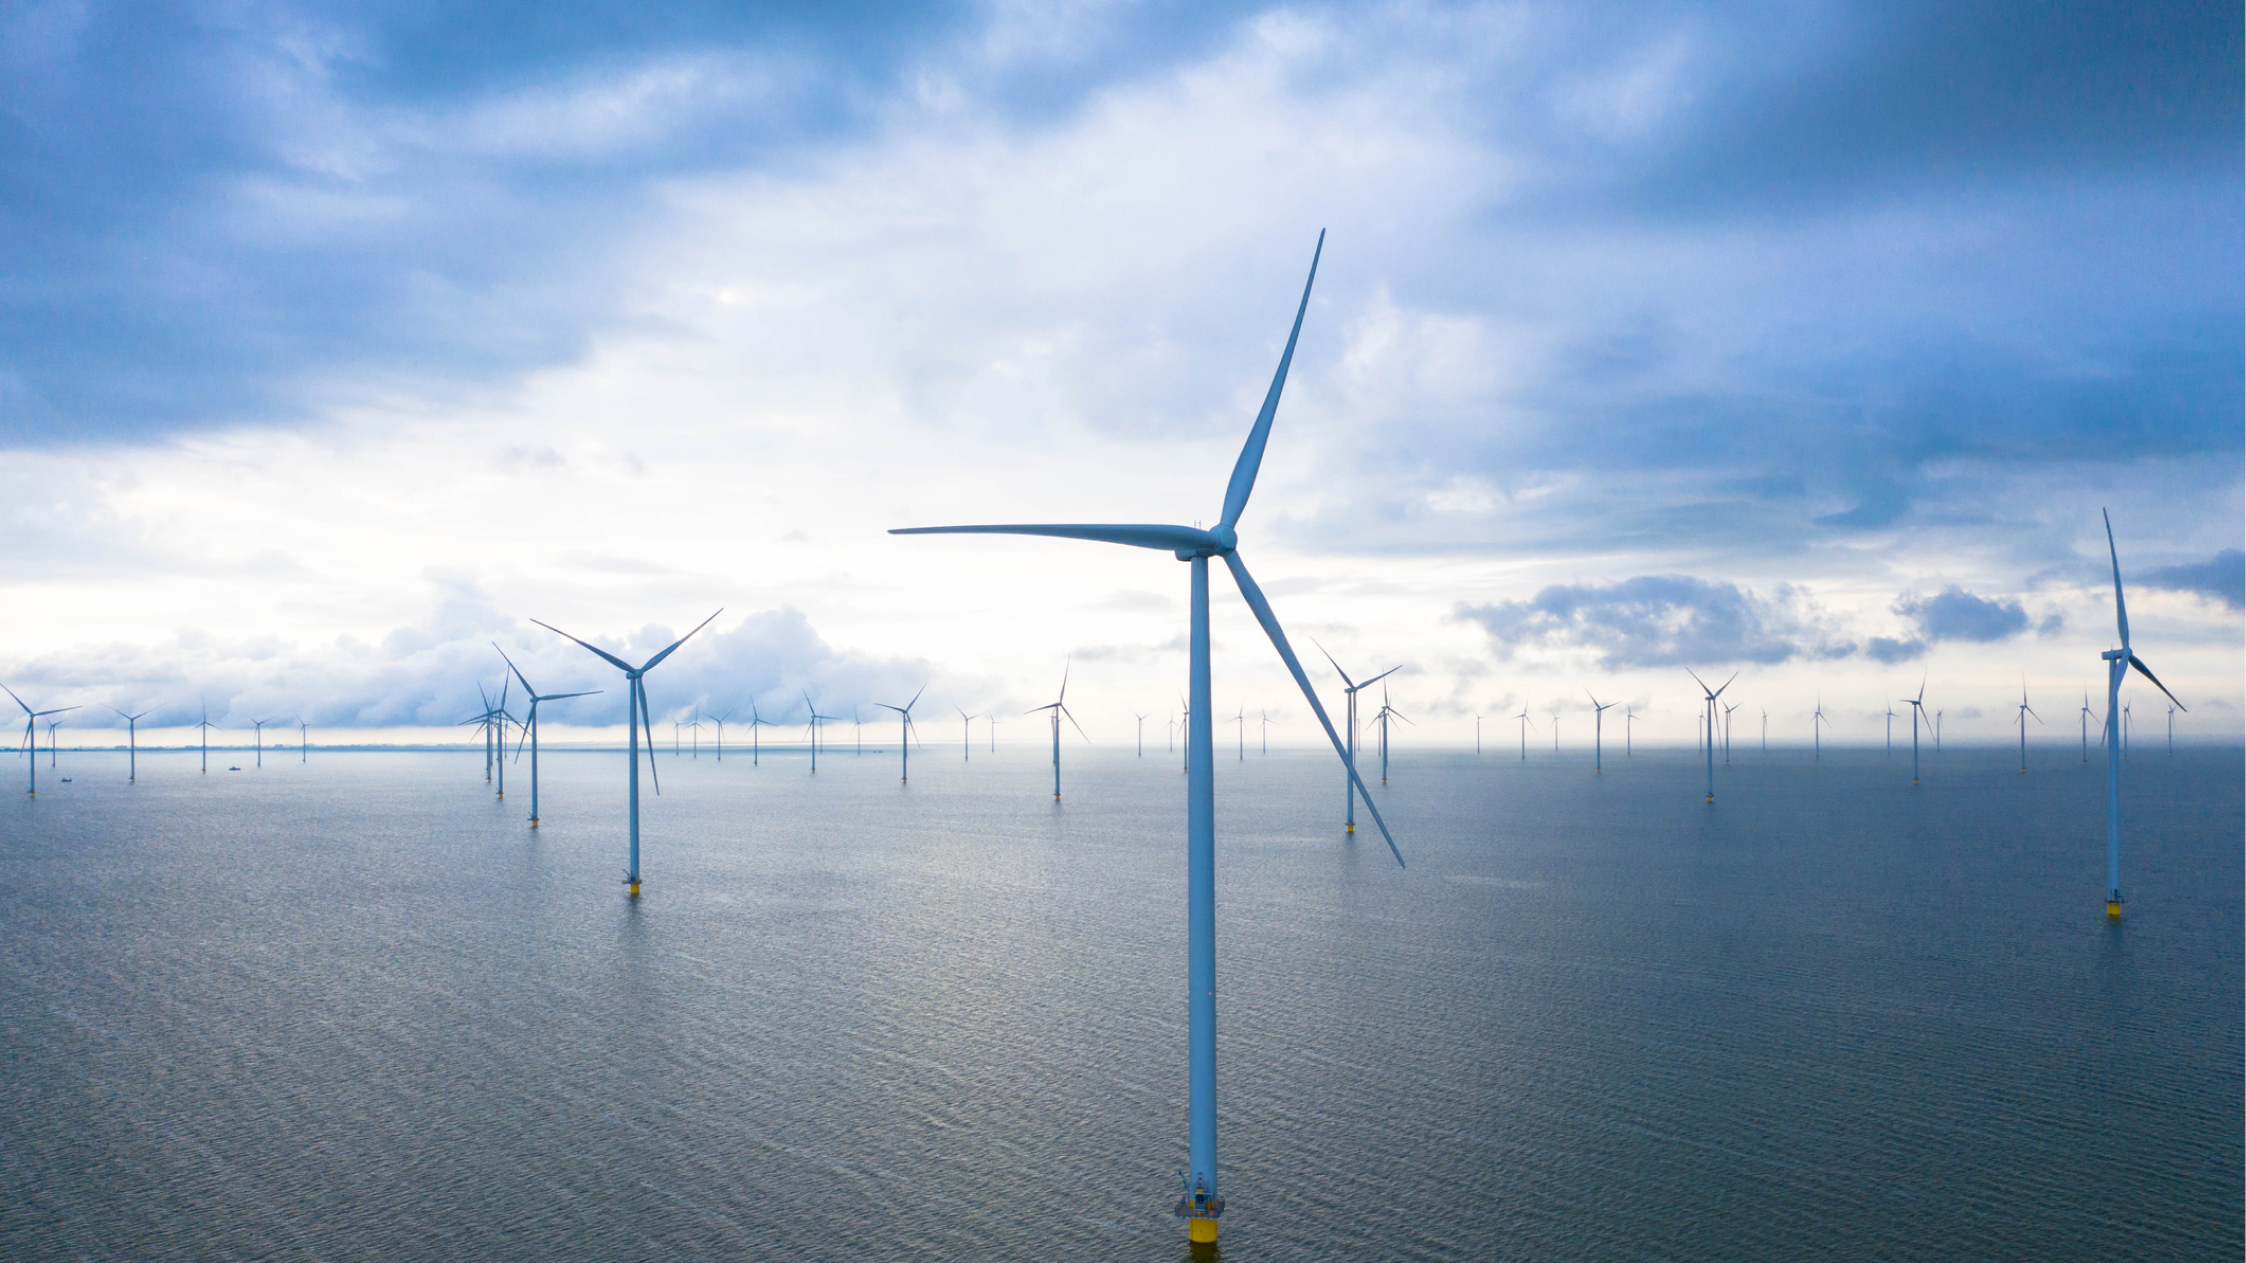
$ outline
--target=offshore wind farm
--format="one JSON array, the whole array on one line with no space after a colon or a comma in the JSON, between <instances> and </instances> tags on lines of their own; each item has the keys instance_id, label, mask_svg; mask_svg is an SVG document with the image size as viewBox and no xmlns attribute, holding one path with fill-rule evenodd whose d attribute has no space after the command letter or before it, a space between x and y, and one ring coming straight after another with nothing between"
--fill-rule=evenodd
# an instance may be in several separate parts
<instances>
[{"instance_id":1,"label":"offshore wind farm","mask_svg":"<svg viewBox=\"0 0 2246 1263\"><path fill-rule=\"evenodd\" d=\"M271 3L151 15L36 0L10 18L0 244L0 677L19 777L0 798L0 1259L1076 1259L2221 1259L2246 1240L2246 247L2246 12L2203 5L1558 5L632 6L577 0L526 11Z\"/></svg>"}]
</instances>

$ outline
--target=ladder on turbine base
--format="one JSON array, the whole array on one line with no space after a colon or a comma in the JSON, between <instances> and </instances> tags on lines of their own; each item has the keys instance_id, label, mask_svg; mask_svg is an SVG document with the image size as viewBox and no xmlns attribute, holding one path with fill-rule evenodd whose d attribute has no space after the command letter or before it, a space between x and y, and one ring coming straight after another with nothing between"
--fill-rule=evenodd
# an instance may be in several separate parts
<instances>
[{"instance_id":1,"label":"ladder on turbine base","mask_svg":"<svg viewBox=\"0 0 2246 1263\"><path fill-rule=\"evenodd\" d=\"M1213 1232L1214 1222L1222 1215L1225 1203L1223 1197L1211 1194L1205 1186L1191 1189L1176 1204L1173 1212L1176 1217L1190 1221L1197 1220L1206 1220L1213 1234L1206 1239L1214 1240ZM1181 1170L1180 1176L1182 1185L1185 1177ZM1203 1239L1196 1234L1195 1240Z\"/></svg>"}]
</instances>

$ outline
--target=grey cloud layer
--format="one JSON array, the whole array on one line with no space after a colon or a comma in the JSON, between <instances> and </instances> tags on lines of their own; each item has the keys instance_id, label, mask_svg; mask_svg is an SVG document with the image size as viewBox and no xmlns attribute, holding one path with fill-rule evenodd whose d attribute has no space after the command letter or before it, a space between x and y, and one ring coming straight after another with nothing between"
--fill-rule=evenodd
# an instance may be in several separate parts
<instances>
[{"instance_id":1,"label":"grey cloud layer","mask_svg":"<svg viewBox=\"0 0 2246 1263\"><path fill-rule=\"evenodd\" d=\"M2232 610L2246 609L2246 550L2225 548L2208 561L2153 568L2145 572L2136 582L2151 588L2191 592L2222 603Z\"/></svg>"},{"instance_id":2,"label":"grey cloud layer","mask_svg":"<svg viewBox=\"0 0 2246 1263\"><path fill-rule=\"evenodd\" d=\"M481 687L496 699L507 677L495 640L542 692L604 691L541 708L543 721L601 726L623 722L622 674L579 647L495 608L470 582L440 578L442 593L429 619L371 644L347 637L329 645L300 646L273 640L224 641L189 631L150 646L83 646L12 665L4 681L35 707L78 704L71 727L123 727L113 710L152 711L142 727L191 725L206 712L214 723L236 730L262 718L319 728L450 727L483 710ZM958 679L925 663L850 653L826 644L800 612L785 608L757 613L703 632L648 675L651 712L658 721L699 713L747 721L754 710L770 721L801 724L806 690L827 710L905 698L932 681L931 695L984 696L985 682ZM651 624L616 640L584 626L564 629L631 661L643 661L685 631ZM523 716L520 683L508 685L512 713Z\"/></svg>"},{"instance_id":3,"label":"grey cloud layer","mask_svg":"<svg viewBox=\"0 0 2246 1263\"><path fill-rule=\"evenodd\" d=\"M1643 576L1611 585L1554 585L1525 601L1458 605L1455 616L1477 623L1489 633L1493 649L1504 659L1521 647L1579 648L1594 651L1605 669L1747 663L1772 664L1799 657L1827 658L1847 656L1855 646L1831 638L1792 589L1783 587L1768 598L1734 585L1680 575Z\"/></svg>"}]
</instances>

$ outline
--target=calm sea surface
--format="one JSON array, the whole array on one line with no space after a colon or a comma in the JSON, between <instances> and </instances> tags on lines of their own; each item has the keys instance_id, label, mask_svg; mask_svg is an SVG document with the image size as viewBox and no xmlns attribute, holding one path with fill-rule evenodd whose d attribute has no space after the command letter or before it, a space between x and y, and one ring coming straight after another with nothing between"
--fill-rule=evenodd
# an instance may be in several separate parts
<instances>
[{"instance_id":1,"label":"calm sea surface","mask_svg":"<svg viewBox=\"0 0 2246 1263\"><path fill-rule=\"evenodd\" d=\"M1041 751L929 745L900 786L894 753L801 755L663 760L664 796L646 801L643 900L622 898L622 755L549 754L536 833L521 769L496 801L475 754L335 753L198 777L193 755L146 755L131 787L120 755L73 754L0 812L0 1255L10 1259L1184 1259L1173 1203L1186 1143L1183 779L1174 756L1071 750L1060 805ZM2237 1259L2242 1239L2242 752L2140 753L2125 773L2127 921L2103 918L2102 768L2050 747L2023 778L2009 750L1950 750L1911 788L1907 752L1736 752L1710 809L1685 752L1618 758L1413 753L1397 760L1381 799L1412 867L1398 871L1374 832L1344 838L1335 761L1301 752L1219 760L1220 1153L1227 1259Z\"/></svg>"}]
</instances>

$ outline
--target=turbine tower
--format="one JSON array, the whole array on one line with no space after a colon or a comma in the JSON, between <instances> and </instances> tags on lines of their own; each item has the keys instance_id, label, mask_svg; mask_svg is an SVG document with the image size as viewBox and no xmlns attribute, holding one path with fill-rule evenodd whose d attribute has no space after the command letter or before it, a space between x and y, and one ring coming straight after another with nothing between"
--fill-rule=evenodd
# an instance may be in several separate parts
<instances>
[{"instance_id":1,"label":"turbine tower","mask_svg":"<svg viewBox=\"0 0 2246 1263\"><path fill-rule=\"evenodd\" d=\"M817 768L817 758L821 742L820 739L823 723L827 721L839 721L840 716L829 716L819 713L806 689L802 691L809 713L807 724L807 736L810 749L810 772L815 775Z\"/></svg>"},{"instance_id":2,"label":"turbine tower","mask_svg":"<svg viewBox=\"0 0 2246 1263\"><path fill-rule=\"evenodd\" d=\"M624 879L629 898L638 898L641 892L639 857L640 828L639 755L641 730L645 729L648 745L648 768L656 794L660 793L659 776L656 772L653 734L644 681L646 675L722 612L722 608L636 668L618 657L538 620L530 620L569 640L623 672L628 683L627 712L628 742L628 818L629 840L628 863Z\"/></svg>"},{"instance_id":3,"label":"turbine tower","mask_svg":"<svg viewBox=\"0 0 2246 1263\"><path fill-rule=\"evenodd\" d=\"M253 721L253 726L256 732L256 766L261 769L262 765L262 728L266 723L275 722L269 719Z\"/></svg>"},{"instance_id":4,"label":"turbine tower","mask_svg":"<svg viewBox=\"0 0 2246 1263\"><path fill-rule=\"evenodd\" d=\"M2039 724L2044 721L2029 707L2024 679L2023 682L2022 700L2019 705L2020 747L2021 764L2020 771L2023 775L2027 772L2025 723L2028 717L2034 716Z\"/></svg>"},{"instance_id":5,"label":"turbine tower","mask_svg":"<svg viewBox=\"0 0 2246 1263\"><path fill-rule=\"evenodd\" d=\"M880 703L875 703L879 708L890 709L900 714L901 734L900 746L901 752L901 783L909 783L909 751L913 729L910 712L925 691L925 683L903 707Z\"/></svg>"},{"instance_id":6,"label":"turbine tower","mask_svg":"<svg viewBox=\"0 0 2246 1263\"><path fill-rule=\"evenodd\" d=\"M197 726L201 735L201 774L207 774L208 732L213 725L207 719L207 703L201 706L201 719Z\"/></svg>"},{"instance_id":7,"label":"turbine tower","mask_svg":"<svg viewBox=\"0 0 2246 1263\"><path fill-rule=\"evenodd\" d=\"M539 792L539 777L538 708L544 702L592 695L600 690L548 695L540 695L512 661L494 642L494 648L499 652L516 679L523 683L530 703L522 726L525 736L518 741L517 759L520 759L522 740L527 739L531 758L531 797L529 826L534 829L540 826Z\"/></svg>"},{"instance_id":8,"label":"turbine tower","mask_svg":"<svg viewBox=\"0 0 2246 1263\"><path fill-rule=\"evenodd\" d=\"M1821 726L1829 726L1831 721L1822 714L1821 697L1813 714L1813 762L1821 760Z\"/></svg>"},{"instance_id":9,"label":"turbine tower","mask_svg":"<svg viewBox=\"0 0 2246 1263\"><path fill-rule=\"evenodd\" d=\"M962 736L962 743L963 763L970 760L970 743L971 723L972 719L979 716L968 714L961 708L955 706L955 710L961 715L963 727ZM1142 737L1141 746L1143 755L1143 715L1142 718Z\"/></svg>"},{"instance_id":10,"label":"turbine tower","mask_svg":"<svg viewBox=\"0 0 2246 1263\"><path fill-rule=\"evenodd\" d=\"M2119 690L2129 669L2134 668L2180 708L2181 704L2132 650L2116 547L2108 514L2104 515L2114 579L2119 648L2100 654L2108 666L2109 704L2107 715L2108 811L2108 885L2107 915L2112 919L2120 918L2123 899L2119 882L2120 826L2119 797L2119 750L2122 734L2119 728Z\"/></svg>"},{"instance_id":11,"label":"turbine tower","mask_svg":"<svg viewBox=\"0 0 2246 1263\"><path fill-rule=\"evenodd\" d=\"M1722 723L1724 752L1725 756L1724 761L1725 767L1730 765L1730 751L1731 717L1733 712L1738 708L1738 704L1727 704L1722 707Z\"/></svg>"},{"instance_id":12,"label":"turbine tower","mask_svg":"<svg viewBox=\"0 0 2246 1263\"><path fill-rule=\"evenodd\" d=\"M0 691L5 691L27 715L26 738L26 750L29 769L28 796L36 797L36 725L39 720L49 715L65 713L80 707L76 706L35 710L4 685L0 685ZM52 755L52 736L50 736L50 746Z\"/></svg>"},{"instance_id":13,"label":"turbine tower","mask_svg":"<svg viewBox=\"0 0 2246 1263\"><path fill-rule=\"evenodd\" d=\"M1533 726L1533 720L1530 719L1525 700L1522 710L1515 718L1520 721L1520 761L1525 761L1525 738L1527 729Z\"/></svg>"},{"instance_id":14,"label":"turbine tower","mask_svg":"<svg viewBox=\"0 0 2246 1263\"><path fill-rule=\"evenodd\" d=\"M1054 784L1053 798L1057 801L1061 798L1060 722L1064 715L1072 726L1076 726L1081 736L1089 744L1088 736L1065 706L1065 694L1072 663L1064 662L1064 675L1056 702L1028 710L1025 715L1050 711ZM976 528L923 528L918 531L894 531L890 533L931 533L944 530L972 530Z\"/></svg>"},{"instance_id":15,"label":"turbine tower","mask_svg":"<svg viewBox=\"0 0 2246 1263\"><path fill-rule=\"evenodd\" d=\"M1413 723L1401 712L1394 709L1389 703L1386 686L1383 684L1382 706L1375 719L1380 725L1381 783L1388 784L1389 742L1389 730L1392 720L1401 720L1407 723Z\"/></svg>"},{"instance_id":16,"label":"turbine tower","mask_svg":"<svg viewBox=\"0 0 2246 1263\"><path fill-rule=\"evenodd\" d=\"M1355 740L1359 726L1357 692L1401 669L1400 665L1362 682L1353 682L1320 643L1313 637L1313 641L1345 683L1345 722L1346 742L1344 758L1351 774L1345 777L1345 793L1347 797L1345 820L1345 833L1354 833L1355 780L1354 765Z\"/></svg>"},{"instance_id":17,"label":"turbine tower","mask_svg":"<svg viewBox=\"0 0 2246 1263\"><path fill-rule=\"evenodd\" d=\"M1595 733L1595 774L1603 773L1603 711L1616 704L1600 704L1594 695L1586 688L1586 693L1594 705Z\"/></svg>"},{"instance_id":18,"label":"turbine tower","mask_svg":"<svg viewBox=\"0 0 2246 1263\"><path fill-rule=\"evenodd\" d=\"M919 533L955 531L1043 535L1165 550L1189 565L1190 767L1187 789L1187 838L1190 1173L1179 1171L1185 1194L1174 1210L1188 1225L1189 1241L1214 1244L1224 1204L1218 1181L1216 1091L1215 814L1208 571L1211 558L1222 558L1245 600L1305 696L1348 769L1354 790L1364 790L1351 758L1325 712L1264 595L1237 554L1237 526L1252 492L1306 309L1317 262L1317 255L1275 376L1230 479L1218 524L1206 529L1176 525L1050 525L919 528ZM1367 807L1401 865L1401 856L1367 793Z\"/></svg>"},{"instance_id":19,"label":"turbine tower","mask_svg":"<svg viewBox=\"0 0 2246 1263\"><path fill-rule=\"evenodd\" d=\"M145 716L149 712L145 711L138 714L129 714L111 705L112 710L128 720L129 738L129 770L128 783L137 783L137 719Z\"/></svg>"},{"instance_id":20,"label":"turbine tower","mask_svg":"<svg viewBox=\"0 0 2246 1263\"><path fill-rule=\"evenodd\" d=\"M1716 713L1720 696L1737 677L1737 672L1720 687L1711 691L1697 675L1688 668L1688 672L1705 693L1704 710L1706 720L1704 734L1707 763L1707 802L1713 804L1713 778Z\"/></svg>"},{"instance_id":21,"label":"turbine tower","mask_svg":"<svg viewBox=\"0 0 2246 1263\"><path fill-rule=\"evenodd\" d=\"M1919 738L1920 720L1923 714L1923 697L1925 682L1922 676L1922 684L1917 697L1906 699L1896 699L1906 701L1911 707L1912 726L1913 786L1918 785L1920 780L1919 755Z\"/></svg>"},{"instance_id":22,"label":"turbine tower","mask_svg":"<svg viewBox=\"0 0 2246 1263\"><path fill-rule=\"evenodd\" d=\"M2081 761L2083 765L2087 765L2087 728L2088 720L2094 713L2089 705L2087 691L2085 691L2083 704L2080 711L2081 727L2081 744L2082 748Z\"/></svg>"}]
</instances>

